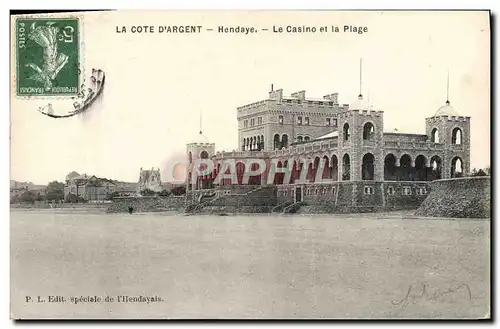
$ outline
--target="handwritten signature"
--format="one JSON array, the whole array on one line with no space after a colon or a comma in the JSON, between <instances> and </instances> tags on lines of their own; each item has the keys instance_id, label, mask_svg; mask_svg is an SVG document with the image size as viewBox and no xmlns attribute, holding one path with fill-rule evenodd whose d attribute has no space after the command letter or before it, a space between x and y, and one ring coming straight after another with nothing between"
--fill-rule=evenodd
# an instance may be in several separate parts
<instances>
[{"instance_id":1,"label":"handwritten signature","mask_svg":"<svg viewBox=\"0 0 500 329\"><path fill-rule=\"evenodd\" d=\"M406 294L404 298L400 300L392 301L392 304L396 306L406 307L410 303L414 304L418 301L426 300L429 301L437 300L442 297L449 294L460 291L465 291L467 294L467 300L471 301L472 296L470 287L466 283L462 283L453 287L443 290L437 290L432 292L428 289L429 285L425 283L420 286L414 284L410 285Z\"/></svg>"}]
</instances>

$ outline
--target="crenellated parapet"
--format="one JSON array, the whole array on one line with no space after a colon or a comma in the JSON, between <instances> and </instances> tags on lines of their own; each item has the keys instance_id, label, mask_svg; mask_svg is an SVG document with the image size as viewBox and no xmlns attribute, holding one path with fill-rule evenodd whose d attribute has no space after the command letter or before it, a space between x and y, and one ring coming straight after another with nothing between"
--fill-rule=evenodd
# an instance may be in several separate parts
<instances>
[{"instance_id":1,"label":"crenellated parapet","mask_svg":"<svg viewBox=\"0 0 500 329\"><path fill-rule=\"evenodd\" d=\"M372 116L375 117L379 117L379 118L383 116L384 111L372 110L348 110L338 114L338 117L343 118L345 118L352 117L356 115L368 117ZM347 105L348 108L348 104L343 104Z\"/></svg>"},{"instance_id":2,"label":"crenellated parapet","mask_svg":"<svg viewBox=\"0 0 500 329\"><path fill-rule=\"evenodd\" d=\"M470 121L471 116L450 116L444 115L442 116L435 116L427 118L426 117L426 121L434 123L435 122L465 122Z\"/></svg>"},{"instance_id":3,"label":"crenellated parapet","mask_svg":"<svg viewBox=\"0 0 500 329\"><path fill-rule=\"evenodd\" d=\"M191 143L187 144L187 146L192 147L215 147L215 143Z\"/></svg>"}]
</instances>

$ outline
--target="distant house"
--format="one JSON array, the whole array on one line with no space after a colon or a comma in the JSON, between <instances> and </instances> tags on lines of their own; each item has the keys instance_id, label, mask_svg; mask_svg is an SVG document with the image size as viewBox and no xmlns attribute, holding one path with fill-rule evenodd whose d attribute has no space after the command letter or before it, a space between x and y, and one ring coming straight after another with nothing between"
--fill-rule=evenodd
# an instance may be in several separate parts
<instances>
[{"instance_id":1,"label":"distant house","mask_svg":"<svg viewBox=\"0 0 500 329\"><path fill-rule=\"evenodd\" d=\"M14 198L18 198L21 197L24 193L30 191L33 195L38 196L44 196L46 193L47 186L43 185L38 185L34 184L31 182L20 182L11 180L10 183L10 196L11 202Z\"/></svg>"},{"instance_id":2,"label":"distant house","mask_svg":"<svg viewBox=\"0 0 500 329\"><path fill-rule=\"evenodd\" d=\"M17 186L15 187L11 187L10 190L10 197L11 199L15 197L20 197L24 192L28 191L28 186L17 187Z\"/></svg>"},{"instance_id":3,"label":"distant house","mask_svg":"<svg viewBox=\"0 0 500 329\"><path fill-rule=\"evenodd\" d=\"M106 178L100 178L94 175L90 176L86 174L80 175L76 175L72 172L66 177L66 181L64 189L64 196L66 200L71 195L77 196L79 199L87 201L103 201L108 199L111 194L115 192L116 182Z\"/></svg>"},{"instance_id":4,"label":"distant house","mask_svg":"<svg viewBox=\"0 0 500 329\"><path fill-rule=\"evenodd\" d=\"M115 194L116 194L123 197L130 196L137 196L138 192L137 193L138 187L138 183L120 182L116 182L115 190Z\"/></svg>"}]
</instances>

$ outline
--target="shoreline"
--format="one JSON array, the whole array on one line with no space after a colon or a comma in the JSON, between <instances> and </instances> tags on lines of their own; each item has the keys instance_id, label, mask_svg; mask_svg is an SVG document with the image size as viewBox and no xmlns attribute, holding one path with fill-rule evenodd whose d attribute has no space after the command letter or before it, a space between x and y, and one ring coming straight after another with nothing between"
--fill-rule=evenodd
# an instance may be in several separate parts
<instances>
[{"instance_id":1,"label":"shoreline","mask_svg":"<svg viewBox=\"0 0 500 329\"><path fill-rule=\"evenodd\" d=\"M105 215L110 217L117 216L158 216L171 217L175 216L182 217L272 217L294 218L301 217L312 217L320 219L341 219L368 218L376 220L396 219L403 220L439 220L462 221L491 221L491 218L463 218L441 217L433 217L415 216L414 211L402 210L383 212L351 213L303 213L305 214L295 213L291 214L275 213L218 213L193 213L179 212L174 210L170 211L137 212L130 214L122 212L118 213L107 213L104 208L98 211L98 207L69 207L67 208L11 208L10 212L30 212L34 213L38 212L43 213L53 212L61 214L72 214Z\"/></svg>"}]
</instances>

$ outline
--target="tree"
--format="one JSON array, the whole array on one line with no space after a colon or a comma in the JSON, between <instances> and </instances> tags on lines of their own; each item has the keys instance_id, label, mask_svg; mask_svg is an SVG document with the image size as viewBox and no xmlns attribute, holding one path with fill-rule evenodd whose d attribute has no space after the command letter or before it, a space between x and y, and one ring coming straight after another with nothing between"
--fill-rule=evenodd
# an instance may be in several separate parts
<instances>
[{"instance_id":1,"label":"tree","mask_svg":"<svg viewBox=\"0 0 500 329\"><path fill-rule=\"evenodd\" d=\"M37 196L34 192L30 191L25 191L20 197L20 201L24 203L34 203L35 199L36 201Z\"/></svg>"},{"instance_id":2,"label":"tree","mask_svg":"<svg viewBox=\"0 0 500 329\"><path fill-rule=\"evenodd\" d=\"M87 202L84 198L80 196L78 197L74 194L71 193L66 196L65 202L70 203L83 203Z\"/></svg>"},{"instance_id":3,"label":"tree","mask_svg":"<svg viewBox=\"0 0 500 329\"><path fill-rule=\"evenodd\" d=\"M37 194L36 192L35 200L41 202L39 201L44 201L45 199L43 195L42 195L38 192Z\"/></svg>"},{"instance_id":4,"label":"tree","mask_svg":"<svg viewBox=\"0 0 500 329\"><path fill-rule=\"evenodd\" d=\"M49 183L46 190L46 194L45 199L49 201L53 201L51 200L57 201L64 200L64 183L58 182L59 181L54 181Z\"/></svg>"},{"instance_id":5,"label":"tree","mask_svg":"<svg viewBox=\"0 0 500 329\"><path fill-rule=\"evenodd\" d=\"M472 178L473 177L482 176L487 176L488 174L482 169L476 170L478 169L474 168L471 173Z\"/></svg>"},{"instance_id":6,"label":"tree","mask_svg":"<svg viewBox=\"0 0 500 329\"><path fill-rule=\"evenodd\" d=\"M20 196L18 195L13 195L10 199L10 203L12 204L16 204L21 202Z\"/></svg>"},{"instance_id":7,"label":"tree","mask_svg":"<svg viewBox=\"0 0 500 329\"><path fill-rule=\"evenodd\" d=\"M487 176L486 172L482 169L481 169L477 172L476 176Z\"/></svg>"}]
</instances>

